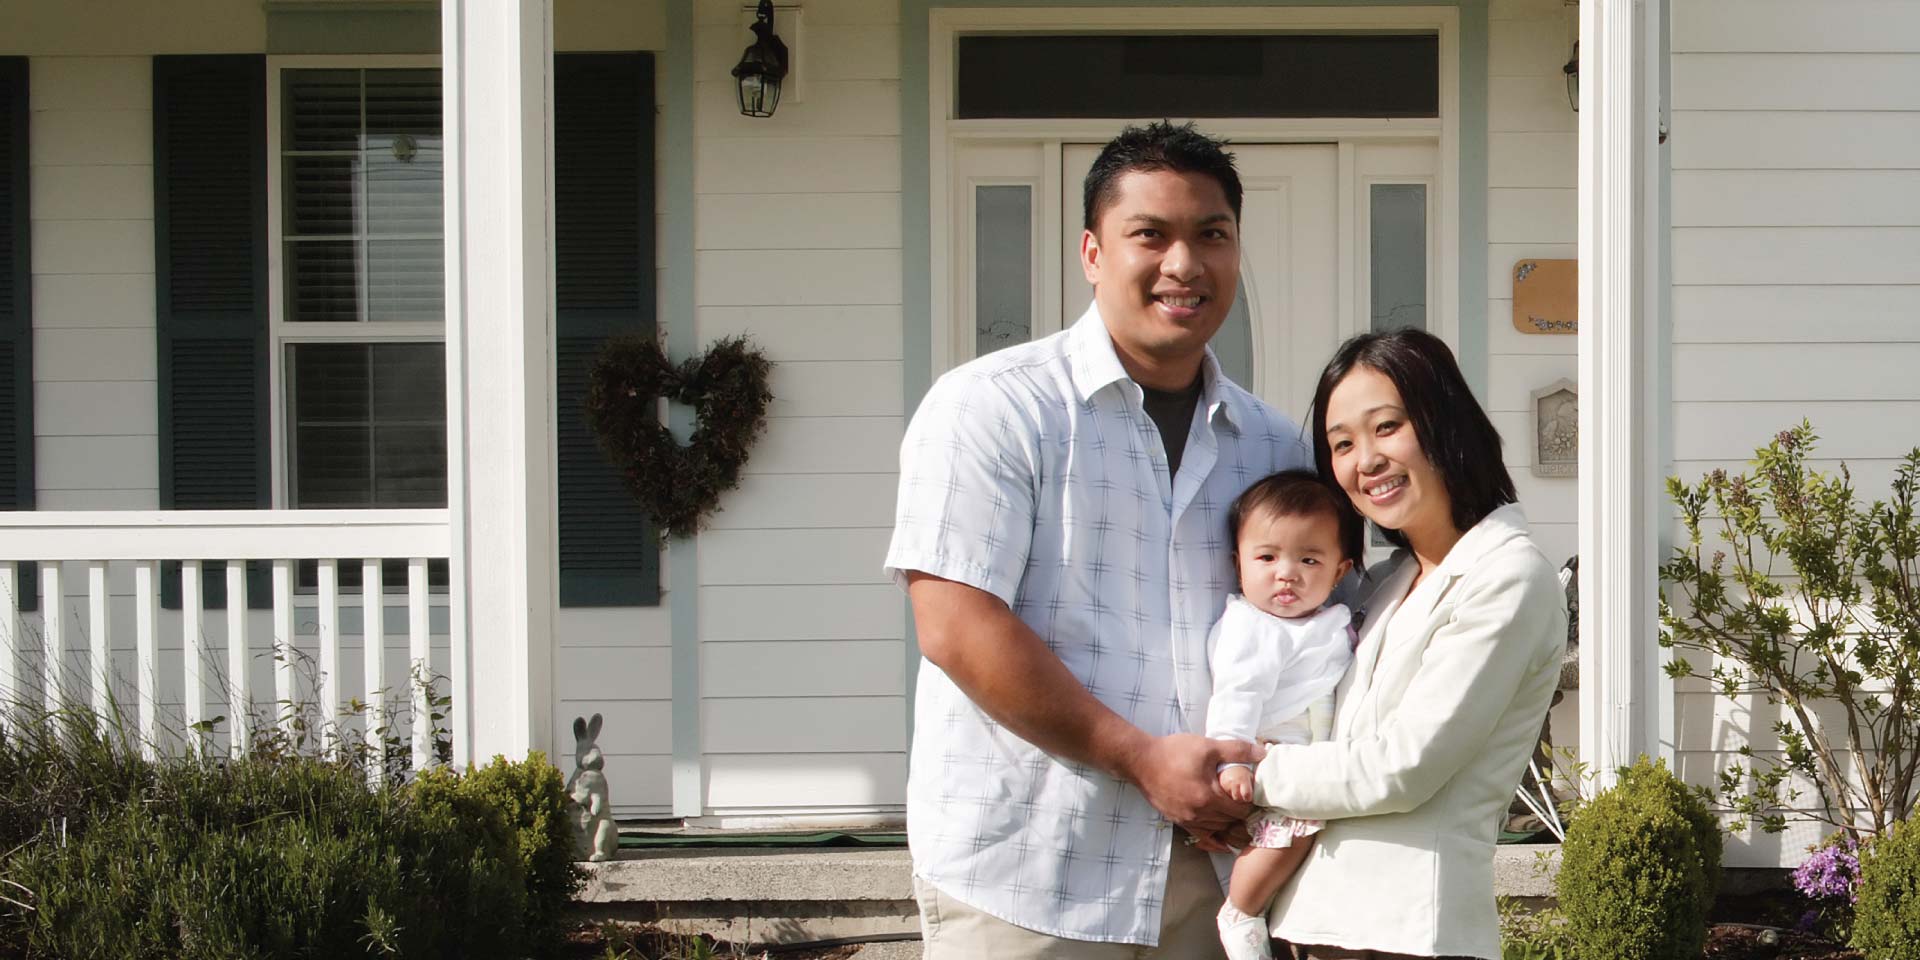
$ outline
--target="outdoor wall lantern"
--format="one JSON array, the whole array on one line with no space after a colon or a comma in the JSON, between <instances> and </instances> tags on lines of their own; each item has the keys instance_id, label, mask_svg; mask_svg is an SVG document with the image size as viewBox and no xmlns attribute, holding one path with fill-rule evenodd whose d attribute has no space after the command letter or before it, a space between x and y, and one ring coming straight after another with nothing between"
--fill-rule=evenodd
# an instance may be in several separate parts
<instances>
[{"instance_id":1,"label":"outdoor wall lantern","mask_svg":"<svg viewBox=\"0 0 1920 960\"><path fill-rule=\"evenodd\" d=\"M1569 60L1562 68L1566 78L1567 93L1570 105L1574 112L1579 112L1579 66L1578 41L1573 44L1572 54Z\"/></svg>"},{"instance_id":2,"label":"outdoor wall lantern","mask_svg":"<svg viewBox=\"0 0 1920 960\"><path fill-rule=\"evenodd\" d=\"M755 43L746 48L740 61L731 72L737 81L740 112L748 117L771 117L776 110L781 94L782 82L788 71L788 51L784 42L774 33L772 0L759 0L755 22L751 28L756 37Z\"/></svg>"}]
</instances>

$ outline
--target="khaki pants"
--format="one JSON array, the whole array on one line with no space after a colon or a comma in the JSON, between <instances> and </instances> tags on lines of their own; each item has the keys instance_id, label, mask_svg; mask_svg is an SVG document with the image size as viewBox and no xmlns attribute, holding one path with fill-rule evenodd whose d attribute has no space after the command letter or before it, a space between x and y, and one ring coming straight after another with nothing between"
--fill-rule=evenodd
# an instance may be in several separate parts
<instances>
[{"instance_id":1,"label":"khaki pants","mask_svg":"<svg viewBox=\"0 0 1920 960\"><path fill-rule=\"evenodd\" d=\"M1019 927L977 910L945 894L920 879L914 880L923 934L923 960L972 960L977 957L1001 960L1212 960L1223 957L1215 917L1225 899L1209 855L1176 839L1172 847L1162 925L1158 947L1060 938Z\"/></svg>"}]
</instances>

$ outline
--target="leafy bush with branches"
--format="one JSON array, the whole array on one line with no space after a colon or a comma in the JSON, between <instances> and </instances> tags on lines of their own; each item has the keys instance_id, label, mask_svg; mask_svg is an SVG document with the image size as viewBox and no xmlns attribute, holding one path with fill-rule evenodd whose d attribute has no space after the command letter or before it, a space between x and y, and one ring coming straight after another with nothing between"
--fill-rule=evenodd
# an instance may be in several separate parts
<instances>
[{"instance_id":1,"label":"leafy bush with branches","mask_svg":"<svg viewBox=\"0 0 1920 960\"><path fill-rule=\"evenodd\" d=\"M1634 765L1620 770L1617 784L1580 805L1569 825L1555 888L1564 924L1556 934L1571 960L1694 960L1700 956L1707 932L1707 917L1719 886L1722 848L1720 828L1701 798L1659 763L1642 758Z\"/></svg>"},{"instance_id":2,"label":"leafy bush with branches","mask_svg":"<svg viewBox=\"0 0 1920 960\"><path fill-rule=\"evenodd\" d=\"M1675 649L1668 675L1701 678L1727 697L1759 696L1787 714L1773 728L1785 750L1773 757L1744 746L1712 790L1719 803L1773 833L1783 829L1798 793L1795 776L1813 784L1819 795L1815 817L1847 830L1878 836L1911 814L1920 756L1920 529L1915 513L1916 480L1920 480L1920 446L1909 452L1896 470L1890 498L1861 506L1844 463L1834 476L1807 467L1817 436L1805 421L1756 451L1752 474L1716 470L1690 485L1670 477L1667 492L1679 509L1689 538L1662 567L1661 644ZM1845 721L1829 726L1815 713L1822 704L1833 704ZM1704 668L1686 657L1688 651L1708 655ZM1850 771L1841 761L1843 752L1853 758Z\"/></svg>"}]
</instances>

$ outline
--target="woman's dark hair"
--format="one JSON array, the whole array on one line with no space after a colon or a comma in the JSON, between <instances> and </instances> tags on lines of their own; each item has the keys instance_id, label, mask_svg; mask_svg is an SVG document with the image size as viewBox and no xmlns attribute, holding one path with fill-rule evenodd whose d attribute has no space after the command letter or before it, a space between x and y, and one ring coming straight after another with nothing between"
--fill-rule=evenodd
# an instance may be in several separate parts
<instances>
[{"instance_id":1,"label":"woman's dark hair","mask_svg":"<svg viewBox=\"0 0 1920 960\"><path fill-rule=\"evenodd\" d=\"M1515 488L1501 455L1501 437L1471 392L1450 349L1439 338L1416 328L1358 334L1342 344L1324 369L1312 400L1311 427L1316 464L1323 480L1334 483L1326 425L1326 408L1331 392L1354 368L1364 366L1386 376L1396 387L1423 454L1439 473L1451 503L1454 527L1466 532L1499 506L1517 501ZM1398 547L1409 547L1401 532L1382 529L1387 539Z\"/></svg>"},{"instance_id":2,"label":"woman's dark hair","mask_svg":"<svg viewBox=\"0 0 1920 960\"><path fill-rule=\"evenodd\" d=\"M1129 126L1105 145L1087 173L1083 188L1084 229L1094 231L1101 213L1117 199L1119 178L1130 172L1164 170L1207 175L1220 184L1236 222L1241 215L1243 190L1232 155L1224 150L1225 142L1200 133L1192 122L1179 125L1163 120L1143 126Z\"/></svg>"},{"instance_id":3,"label":"woman's dark hair","mask_svg":"<svg viewBox=\"0 0 1920 960\"><path fill-rule=\"evenodd\" d=\"M1227 518L1231 544L1236 557L1241 526L1249 518L1264 512L1280 517L1326 515L1337 520L1339 546L1345 559L1361 565L1364 555L1364 522L1347 497L1312 470L1296 469L1278 472L1262 479L1243 491L1230 505Z\"/></svg>"}]
</instances>

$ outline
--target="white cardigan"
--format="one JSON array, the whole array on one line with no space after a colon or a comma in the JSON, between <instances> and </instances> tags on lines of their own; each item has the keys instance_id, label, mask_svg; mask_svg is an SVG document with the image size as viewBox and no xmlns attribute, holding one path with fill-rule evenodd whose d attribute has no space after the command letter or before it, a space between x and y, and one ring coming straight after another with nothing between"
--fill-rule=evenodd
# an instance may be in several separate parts
<instances>
[{"instance_id":1,"label":"white cardigan","mask_svg":"<svg viewBox=\"0 0 1920 960\"><path fill-rule=\"evenodd\" d=\"M1564 594L1552 566L1532 543L1518 505L1497 509L1465 534L1419 588L1406 595L1418 561L1405 556L1361 605L1367 612L1353 666L1339 686L1333 740L1309 745L1272 747L1257 770L1254 801L1294 817L1329 820L1306 862L1269 912L1275 934L1291 942L1427 956L1500 957L1492 868L1496 831L1536 742L1557 681L1566 633Z\"/></svg>"}]
</instances>

